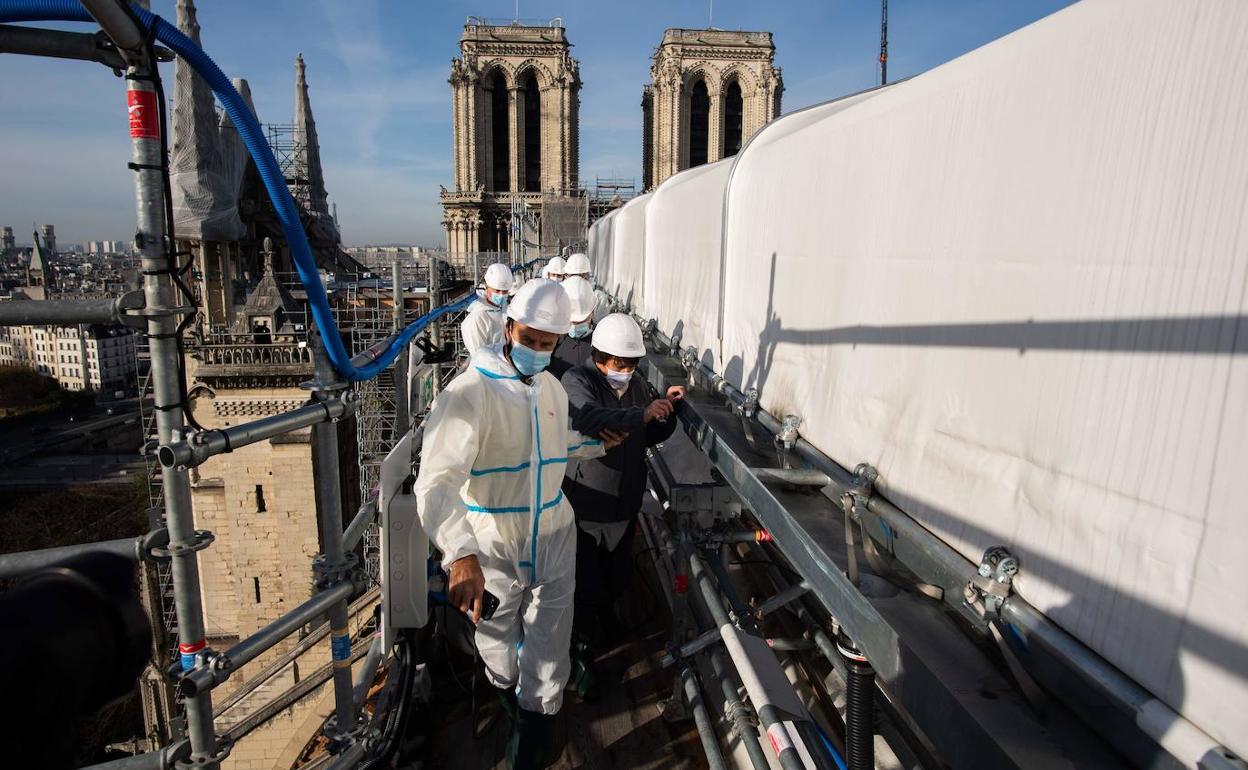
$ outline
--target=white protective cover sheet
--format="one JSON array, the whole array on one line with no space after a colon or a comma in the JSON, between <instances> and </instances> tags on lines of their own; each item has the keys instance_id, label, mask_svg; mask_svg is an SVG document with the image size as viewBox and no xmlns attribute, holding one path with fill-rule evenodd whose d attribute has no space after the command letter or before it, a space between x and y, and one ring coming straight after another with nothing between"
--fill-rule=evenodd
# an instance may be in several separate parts
<instances>
[{"instance_id":1,"label":"white protective cover sheet","mask_svg":"<svg viewBox=\"0 0 1248 770\"><path fill-rule=\"evenodd\" d=\"M605 290L612 285L612 263L611 259L612 239L612 229L615 218L620 210L616 209L597 220L589 229L587 256L590 260L592 283L597 287L601 287Z\"/></svg>"},{"instance_id":2,"label":"white protective cover sheet","mask_svg":"<svg viewBox=\"0 0 1248 770\"><path fill-rule=\"evenodd\" d=\"M619 299L625 308L644 317L646 313L643 291L646 208L652 197L651 192L634 198L615 212L610 228L611 232L610 273L609 282L602 283L605 290Z\"/></svg>"},{"instance_id":3,"label":"white protective cover sheet","mask_svg":"<svg viewBox=\"0 0 1248 770\"><path fill-rule=\"evenodd\" d=\"M779 120L763 130L739 157L728 189L723 344L726 370L740 386L757 386L769 412L801 415L803 435L847 468L868 461L881 471L883 493L974 562L988 545L1005 544L1021 556L1018 590L1037 607L1229 748L1248 756L1248 490L1248 322L1248 4L1240 0L1087 0L923 75L837 108L835 104Z\"/></svg>"},{"instance_id":4,"label":"white protective cover sheet","mask_svg":"<svg viewBox=\"0 0 1248 770\"><path fill-rule=\"evenodd\" d=\"M671 177L656 189L646 209L646 229L645 244L646 264L644 290L649 316L655 318L659 329L671 334L680 334L682 348L693 346L706 364L713 367L719 359L718 330L720 284L721 238L724 193L733 162L729 159L682 172Z\"/></svg>"}]
</instances>

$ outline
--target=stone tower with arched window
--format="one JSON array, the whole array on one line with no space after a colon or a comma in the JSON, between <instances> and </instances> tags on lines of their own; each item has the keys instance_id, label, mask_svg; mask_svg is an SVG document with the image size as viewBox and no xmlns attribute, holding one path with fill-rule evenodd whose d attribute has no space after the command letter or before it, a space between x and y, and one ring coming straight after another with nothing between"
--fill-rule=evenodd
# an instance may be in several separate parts
<instances>
[{"instance_id":1,"label":"stone tower with arched window","mask_svg":"<svg viewBox=\"0 0 1248 770\"><path fill-rule=\"evenodd\" d=\"M570 56L570 46L560 19L543 26L512 21L496 22L470 17L460 40L460 57L452 60L451 74L454 147L454 190L443 189L441 196L448 249L453 259L477 251L509 251L512 203L520 199L540 222L542 202L554 196L577 194L579 161L579 63Z\"/></svg>"},{"instance_id":2,"label":"stone tower with arched window","mask_svg":"<svg viewBox=\"0 0 1248 770\"><path fill-rule=\"evenodd\" d=\"M677 172L735 155L756 131L779 114L783 85L780 68L774 66L775 47L770 32L731 31L714 29L667 29L653 59L650 84L643 89L643 187L649 191Z\"/></svg>"}]
</instances>

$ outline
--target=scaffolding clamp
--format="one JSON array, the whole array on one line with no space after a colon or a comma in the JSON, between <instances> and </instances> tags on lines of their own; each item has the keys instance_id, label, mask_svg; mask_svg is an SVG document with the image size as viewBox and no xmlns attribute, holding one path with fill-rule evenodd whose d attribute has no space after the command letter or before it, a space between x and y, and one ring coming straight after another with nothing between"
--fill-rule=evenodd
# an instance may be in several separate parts
<instances>
[{"instance_id":1,"label":"scaffolding clamp","mask_svg":"<svg viewBox=\"0 0 1248 770\"><path fill-rule=\"evenodd\" d=\"M966 604L985 620L991 621L997 618L1002 605L1012 592L1012 580L1019 570L1019 561L1005 546L997 545L987 549L984 553L976 573L967 584L964 593Z\"/></svg>"},{"instance_id":2,"label":"scaffolding clamp","mask_svg":"<svg viewBox=\"0 0 1248 770\"><path fill-rule=\"evenodd\" d=\"M148 562L163 562L172 559L168 548L170 541L170 536L167 528L162 526L151 530L142 537L140 543L140 560Z\"/></svg>"},{"instance_id":3,"label":"scaffolding clamp","mask_svg":"<svg viewBox=\"0 0 1248 770\"><path fill-rule=\"evenodd\" d=\"M744 401L738 405L734 405L733 410L739 416L748 420L754 418L758 410L760 394L757 388L750 388L744 392ZM799 424L801 418L794 418ZM786 428L788 423L786 418Z\"/></svg>"},{"instance_id":4,"label":"scaffolding clamp","mask_svg":"<svg viewBox=\"0 0 1248 770\"><path fill-rule=\"evenodd\" d=\"M116 299L115 306L119 322L124 325L140 331L145 331L147 327L147 318L138 312L145 307L145 298L142 290L134 290L125 293Z\"/></svg>"},{"instance_id":5,"label":"scaffolding clamp","mask_svg":"<svg viewBox=\"0 0 1248 770\"><path fill-rule=\"evenodd\" d=\"M313 559L312 567L317 589L323 591L338 583L346 581L355 582L359 564L359 558L357 554L349 552L343 554L342 558L335 562L329 562L325 554L320 554Z\"/></svg>"},{"instance_id":6,"label":"scaffolding clamp","mask_svg":"<svg viewBox=\"0 0 1248 770\"><path fill-rule=\"evenodd\" d=\"M455 358L455 352L452 345L442 349L434 344L431 338L426 334L414 340L412 344L422 352L422 363L431 364L449 363Z\"/></svg>"},{"instance_id":7,"label":"scaffolding clamp","mask_svg":"<svg viewBox=\"0 0 1248 770\"><path fill-rule=\"evenodd\" d=\"M790 414L784 417L780 431L775 435L774 440L778 460L782 468L791 468L790 454L800 436L799 427L803 421L798 415Z\"/></svg>"},{"instance_id":8,"label":"scaffolding clamp","mask_svg":"<svg viewBox=\"0 0 1248 770\"><path fill-rule=\"evenodd\" d=\"M151 561L165 561L177 556L201 551L209 547L215 539L215 535L211 531L205 530L195 530L188 540L175 543L169 541L168 531L163 529L149 533L149 537L155 536L164 531L164 544L160 543L159 539L155 539L149 550Z\"/></svg>"},{"instance_id":9,"label":"scaffolding clamp","mask_svg":"<svg viewBox=\"0 0 1248 770\"><path fill-rule=\"evenodd\" d=\"M211 765L220 765L230 754L234 746L234 741L226 735L216 735L216 751L207 756L200 756L188 755L175 761L173 767L179 770L195 770ZM189 741L187 745L189 751Z\"/></svg>"}]
</instances>

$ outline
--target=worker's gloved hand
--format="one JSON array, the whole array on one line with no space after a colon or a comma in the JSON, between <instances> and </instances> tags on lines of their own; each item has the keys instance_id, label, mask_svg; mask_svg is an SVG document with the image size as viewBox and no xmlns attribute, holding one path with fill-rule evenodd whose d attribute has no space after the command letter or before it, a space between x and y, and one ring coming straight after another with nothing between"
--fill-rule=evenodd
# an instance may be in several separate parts
<instances>
[{"instance_id":1,"label":"worker's gloved hand","mask_svg":"<svg viewBox=\"0 0 1248 770\"><path fill-rule=\"evenodd\" d=\"M670 386L666 392L666 397L669 401L674 402L682 400L686 394L686 387L677 385L679 386Z\"/></svg>"},{"instance_id":2,"label":"worker's gloved hand","mask_svg":"<svg viewBox=\"0 0 1248 770\"><path fill-rule=\"evenodd\" d=\"M482 611L482 600L485 589L485 578L476 555L462 557L451 564L447 590L447 596L450 604L457 607L466 614L470 613L474 623L479 623Z\"/></svg>"},{"instance_id":3,"label":"worker's gloved hand","mask_svg":"<svg viewBox=\"0 0 1248 770\"><path fill-rule=\"evenodd\" d=\"M644 414L644 421L648 423L655 420L665 421L672 414L673 408L672 404L667 398L653 400L646 408Z\"/></svg>"},{"instance_id":4,"label":"worker's gloved hand","mask_svg":"<svg viewBox=\"0 0 1248 770\"><path fill-rule=\"evenodd\" d=\"M609 450L619 445L628 438L628 433L624 431L614 431L610 429L603 429L600 435L605 449Z\"/></svg>"}]
</instances>

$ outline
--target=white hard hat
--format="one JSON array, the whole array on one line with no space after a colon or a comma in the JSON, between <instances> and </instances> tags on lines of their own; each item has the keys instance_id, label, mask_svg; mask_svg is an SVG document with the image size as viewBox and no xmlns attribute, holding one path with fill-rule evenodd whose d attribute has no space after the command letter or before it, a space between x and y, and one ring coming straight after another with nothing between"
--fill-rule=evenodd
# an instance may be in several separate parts
<instances>
[{"instance_id":1,"label":"white hard hat","mask_svg":"<svg viewBox=\"0 0 1248 770\"><path fill-rule=\"evenodd\" d=\"M509 291L513 288L515 283L513 275L510 269L507 265L500 263L495 263L488 266L485 272L484 279L485 284L488 288L500 291Z\"/></svg>"},{"instance_id":2,"label":"white hard hat","mask_svg":"<svg viewBox=\"0 0 1248 770\"><path fill-rule=\"evenodd\" d=\"M597 299L589 282L577 274L566 279L561 285L569 297L571 304L571 321L575 323L589 317L595 308Z\"/></svg>"},{"instance_id":3,"label":"white hard hat","mask_svg":"<svg viewBox=\"0 0 1248 770\"><path fill-rule=\"evenodd\" d=\"M548 262L547 267L549 273L562 275L565 271L565 260L561 257L555 256Z\"/></svg>"},{"instance_id":4,"label":"white hard hat","mask_svg":"<svg viewBox=\"0 0 1248 770\"><path fill-rule=\"evenodd\" d=\"M625 358L641 358L646 352L640 327L629 315L617 313L607 316L598 323L592 335L591 344L593 348L607 354Z\"/></svg>"},{"instance_id":5,"label":"white hard hat","mask_svg":"<svg viewBox=\"0 0 1248 770\"><path fill-rule=\"evenodd\" d=\"M569 256L566 261L565 269L565 273L569 275L589 275L591 271L590 264L587 256L582 253L576 253Z\"/></svg>"},{"instance_id":6,"label":"white hard hat","mask_svg":"<svg viewBox=\"0 0 1248 770\"><path fill-rule=\"evenodd\" d=\"M517 322L538 330L556 334L567 334L571 323L571 301L559 283L546 279L530 279L516 293L508 305L507 317Z\"/></svg>"}]
</instances>

